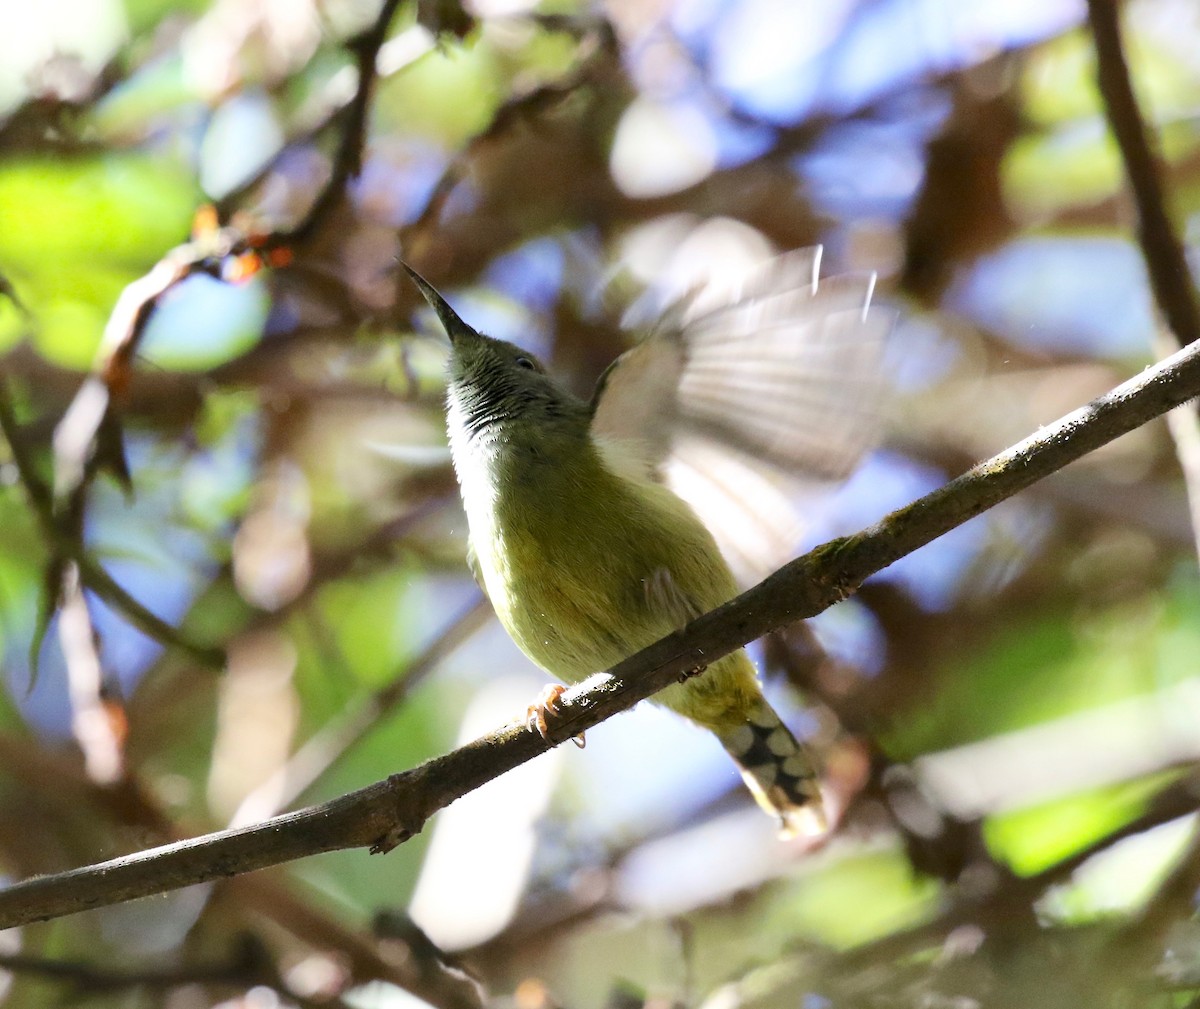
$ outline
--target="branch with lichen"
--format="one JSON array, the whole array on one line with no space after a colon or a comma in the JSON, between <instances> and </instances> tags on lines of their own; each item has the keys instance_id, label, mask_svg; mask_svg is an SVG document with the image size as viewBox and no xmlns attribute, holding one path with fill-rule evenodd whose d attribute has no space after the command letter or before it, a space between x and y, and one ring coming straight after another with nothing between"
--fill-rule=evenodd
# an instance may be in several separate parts
<instances>
[{"instance_id":1,"label":"branch with lichen","mask_svg":"<svg viewBox=\"0 0 1200 1009\"><path fill-rule=\"evenodd\" d=\"M0 892L0 928L50 918L263 868L326 851L362 847L383 854L419 832L431 816L457 799L555 745L573 737L763 634L820 612L854 592L866 578L1072 462L1200 394L1200 345L1192 345L858 534L835 540L793 561L744 594L568 692L546 741L520 724L510 724L445 755L324 804L280 815L252 826L221 831L77 869L20 882Z\"/></svg>"}]
</instances>

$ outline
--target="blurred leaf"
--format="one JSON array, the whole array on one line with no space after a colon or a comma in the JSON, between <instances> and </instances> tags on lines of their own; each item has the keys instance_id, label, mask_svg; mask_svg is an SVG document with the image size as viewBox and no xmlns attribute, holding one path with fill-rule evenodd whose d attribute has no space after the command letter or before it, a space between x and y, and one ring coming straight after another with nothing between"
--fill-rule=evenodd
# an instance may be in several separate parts
<instances>
[{"instance_id":1,"label":"blurred leaf","mask_svg":"<svg viewBox=\"0 0 1200 1009\"><path fill-rule=\"evenodd\" d=\"M284 141L273 103L267 95L257 90L245 90L224 100L209 117L200 149L200 183L206 193L215 199L219 199L252 180L278 152Z\"/></svg>"},{"instance_id":2,"label":"blurred leaf","mask_svg":"<svg viewBox=\"0 0 1200 1009\"><path fill-rule=\"evenodd\" d=\"M258 343L270 306L269 294L263 278L259 275L242 284L225 283L203 274L197 274L177 285L161 301L146 327L138 353L145 363L170 371L207 371L240 356Z\"/></svg>"},{"instance_id":3,"label":"blurred leaf","mask_svg":"<svg viewBox=\"0 0 1200 1009\"><path fill-rule=\"evenodd\" d=\"M397 713L385 718L325 774L306 797L306 801L322 801L382 779L392 774L415 766L446 749L453 742L441 707L447 703L455 704L442 686L432 681L408 697ZM426 831L385 856L371 856L361 850L330 853L298 864L293 871L330 898L343 915L360 922L380 909L406 906L416 881L430 832ZM325 675L336 675L335 670L325 669Z\"/></svg>"},{"instance_id":4,"label":"blurred leaf","mask_svg":"<svg viewBox=\"0 0 1200 1009\"><path fill-rule=\"evenodd\" d=\"M1123 165L1105 119L1096 80L1096 61L1089 33L1077 30L1045 43L1032 52L1020 72L1026 116L1042 128L1015 143L1004 163L1005 192L1009 199L1016 201L1026 215L1038 216L1076 206L1091 204L1115 195L1125 182ZM1200 96L1194 68L1183 64L1175 51L1167 49L1148 31L1139 31L1136 20L1130 19L1126 49L1143 116L1149 122L1170 126L1178 117L1191 118ZM1167 129L1158 141L1168 158L1179 159L1197 148L1194 128Z\"/></svg>"},{"instance_id":5,"label":"blurred leaf","mask_svg":"<svg viewBox=\"0 0 1200 1009\"><path fill-rule=\"evenodd\" d=\"M1044 609L997 633L990 644L973 656L955 655L952 668L943 668L933 677L940 686L931 702L897 720L883 741L891 754L904 759L1014 730L1146 692L1195 676L1194 656L1200 653L1200 610L1191 607L1197 591L1192 581L1182 581L1158 597L1146 596L1088 613L1048 613Z\"/></svg>"},{"instance_id":6,"label":"blurred leaf","mask_svg":"<svg viewBox=\"0 0 1200 1009\"><path fill-rule=\"evenodd\" d=\"M120 82L91 109L87 122L103 138L109 140L140 138L157 118L190 105L200 112L202 98L198 89L198 82L186 74L183 59L174 53L139 66L130 77Z\"/></svg>"},{"instance_id":7,"label":"blurred leaf","mask_svg":"<svg viewBox=\"0 0 1200 1009\"><path fill-rule=\"evenodd\" d=\"M1104 120L1098 115L1044 133L1021 138L1010 149L1002 165L1004 189L1007 199L1016 203L1024 214L1031 216L1055 212L1081 203L1092 203L1115 194L1124 181L1123 168L1116 145L1109 134Z\"/></svg>"},{"instance_id":8,"label":"blurred leaf","mask_svg":"<svg viewBox=\"0 0 1200 1009\"><path fill-rule=\"evenodd\" d=\"M313 642L313 651L305 653L300 663L318 675L331 675L331 663L337 662L338 674L350 673L356 683L376 688L391 681L414 650L415 633L410 621L416 611L408 598L416 575L412 568L398 564L387 569L336 581L322 587L318 593L313 611L303 619L309 624L308 639Z\"/></svg>"},{"instance_id":9,"label":"blurred leaf","mask_svg":"<svg viewBox=\"0 0 1200 1009\"><path fill-rule=\"evenodd\" d=\"M1061 861L1111 833L1141 814L1149 801L1162 786L1178 777L1177 773L1165 773L1093 791L1025 809L989 817L984 826L984 835L990 850L1020 875L1034 875Z\"/></svg>"},{"instance_id":10,"label":"blurred leaf","mask_svg":"<svg viewBox=\"0 0 1200 1009\"><path fill-rule=\"evenodd\" d=\"M169 248L187 237L191 213L199 194L193 180L161 158L130 154L106 154L78 160L23 159L0 162L0 205L5 208L5 225L0 231L0 263L36 319L35 342L41 354L67 367L86 368L91 362L105 324L121 289L151 266ZM0 333L0 347L20 334L11 329Z\"/></svg>"},{"instance_id":11,"label":"blurred leaf","mask_svg":"<svg viewBox=\"0 0 1200 1009\"><path fill-rule=\"evenodd\" d=\"M1076 30L1047 41L1032 51L1023 63L1020 84L1026 116L1041 125L1060 124L1068 120L1101 117L1103 110L1095 77L1095 57L1091 38L1085 30Z\"/></svg>"},{"instance_id":12,"label":"blurred leaf","mask_svg":"<svg viewBox=\"0 0 1200 1009\"><path fill-rule=\"evenodd\" d=\"M454 45L446 48L444 55L436 51L416 61L405 73L381 82L378 91L378 114L391 127L436 138L448 149L454 150L485 127L504 96L492 51L481 40L464 46Z\"/></svg>"},{"instance_id":13,"label":"blurred leaf","mask_svg":"<svg viewBox=\"0 0 1200 1009\"><path fill-rule=\"evenodd\" d=\"M872 849L847 850L792 885L786 898L781 899L765 917L763 928L768 931L782 928L802 932L836 948L849 948L917 923L928 914L939 889L937 882L916 876L900 849Z\"/></svg>"},{"instance_id":14,"label":"blurred leaf","mask_svg":"<svg viewBox=\"0 0 1200 1009\"><path fill-rule=\"evenodd\" d=\"M1118 915L1136 913L1154 896L1186 850L1196 827L1195 816L1189 816L1125 839L1099 852L1075 871L1069 881L1051 890L1039 903L1040 913L1070 926L1105 920L1111 921Z\"/></svg>"},{"instance_id":15,"label":"blurred leaf","mask_svg":"<svg viewBox=\"0 0 1200 1009\"><path fill-rule=\"evenodd\" d=\"M212 5L207 0L124 0L125 10L132 29L139 34L154 28L166 18L200 14Z\"/></svg>"},{"instance_id":16,"label":"blurred leaf","mask_svg":"<svg viewBox=\"0 0 1200 1009\"><path fill-rule=\"evenodd\" d=\"M29 661L28 656L39 644L45 629L42 619L43 588L46 579L45 566L49 559L42 542L40 530L19 489L11 486L0 492L0 655L7 655L5 685L8 689L0 691L0 728L21 723L10 701L12 691L27 692L33 689L32 677L28 682L16 682L13 677L13 658L19 655L23 663Z\"/></svg>"}]
</instances>

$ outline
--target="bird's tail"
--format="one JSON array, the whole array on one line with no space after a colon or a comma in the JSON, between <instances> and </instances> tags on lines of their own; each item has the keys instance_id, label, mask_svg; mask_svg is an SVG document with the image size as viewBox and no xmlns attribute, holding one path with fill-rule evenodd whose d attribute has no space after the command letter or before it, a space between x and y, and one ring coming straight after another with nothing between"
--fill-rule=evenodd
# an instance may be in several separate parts
<instances>
[{"instance_id":1,"label":"bird's tail","mask_svg":"<svg viewBox=\"0 0 1200 1009\"><path fill-rule=\"evenodd\" d=\"M797 740L764 698L759 698L751 708L746 721L730 728L717 730L716 734L739 768L746 784L761 808L780 822L782 834L787 837L822 833L827 827L820 791L817 764L810 751Z\"/></svg>"}]
</instances>

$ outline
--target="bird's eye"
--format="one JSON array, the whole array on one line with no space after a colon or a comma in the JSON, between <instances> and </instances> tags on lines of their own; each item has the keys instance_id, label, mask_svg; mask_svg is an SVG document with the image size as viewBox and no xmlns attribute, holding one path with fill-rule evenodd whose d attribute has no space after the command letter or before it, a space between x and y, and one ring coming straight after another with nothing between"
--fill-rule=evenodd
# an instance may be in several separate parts
<instances>
[{"instance_id":1,"label":"bird's eye","mask_svg":"<svg viewBox=\"0 0 1200 1009\"><path fill-rule=\"evenodd\" d=\"M524 356L520 356L515 359L515 364L519 367L528 370L533 371L537 370L536 364L529 358Z\"/></svg>"}]
</instances>

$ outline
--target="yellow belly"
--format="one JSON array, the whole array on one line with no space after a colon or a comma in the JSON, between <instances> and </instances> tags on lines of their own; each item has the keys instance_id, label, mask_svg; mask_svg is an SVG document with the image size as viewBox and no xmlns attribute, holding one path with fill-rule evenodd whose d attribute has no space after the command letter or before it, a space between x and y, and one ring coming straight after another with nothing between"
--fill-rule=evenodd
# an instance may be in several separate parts
<instances>
[{"instance_id":1,"label":"yellow belly","mask_svg":"<svg viewBox=\"0 0 1200 1009\"><path fill-rule=\"evenodd\" d=\"M484 586L503 625L525 654L555 678L573 683L606 669L736 595L736 584L713 539L685 503L664 486L629 482L602 469L583 487L558 485L543 478L528 494L509 487L484 508L468 506L472 541ZM744 722L746 708L759 697L754 668L741 650L714 664L704 675L670 687L654 700L710 728ZM571 490L569 503L561 495Z\"/></svg>"}]
</instances>

